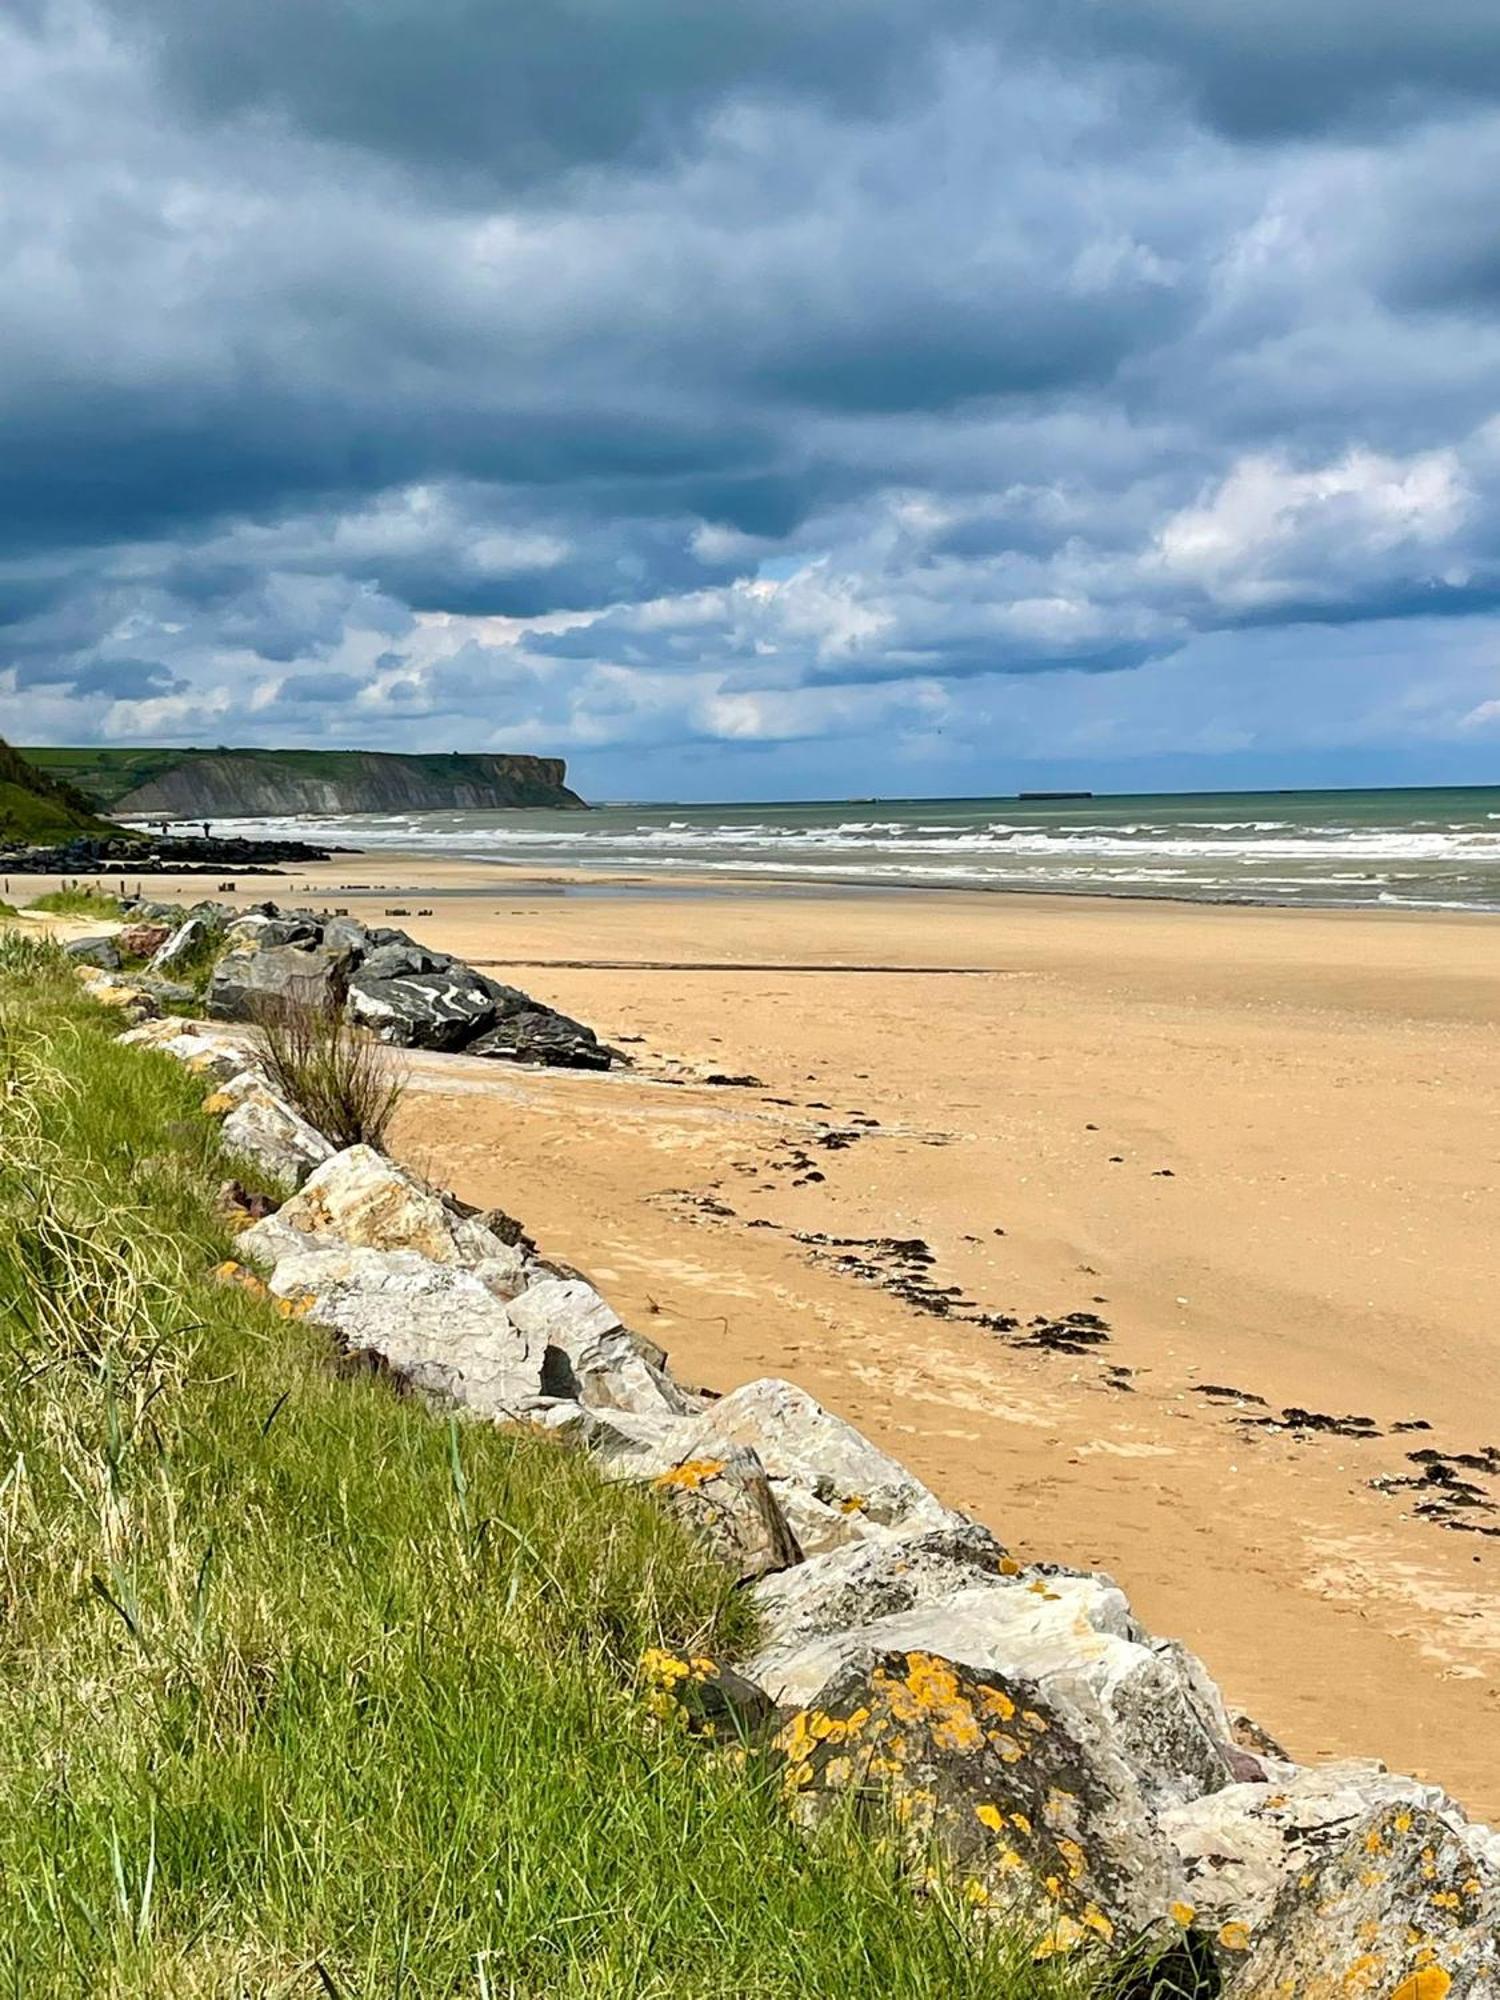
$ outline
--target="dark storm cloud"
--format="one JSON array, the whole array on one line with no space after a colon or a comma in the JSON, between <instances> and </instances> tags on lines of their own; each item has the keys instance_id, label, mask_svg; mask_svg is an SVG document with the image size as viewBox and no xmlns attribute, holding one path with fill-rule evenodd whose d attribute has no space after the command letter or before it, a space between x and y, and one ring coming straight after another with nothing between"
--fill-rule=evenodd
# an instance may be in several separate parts
<instances>
[{"instance_id":1,"label":"dark storm cloud","mask_svg":"<svg viewBox=\"0 0 1500 2000\"><path fill-rule=\"evenodd\" d=\"M520 8L479 0L35 0L0 24L0 267L0 684L23 709L15 733L255 736L278 724L375 740L494 740L541 748L782 741L940 727L947 688L1086 671L1095 690L1182 654L1228 672L1203 637L1486 618L1500 590L1499 269L1487 195L1500 159L1500 10L1460 0L1425 16L1380 0L1051 0L755 0L717 13L681 0L545 0Z\"/></svg>"}]
</instances>

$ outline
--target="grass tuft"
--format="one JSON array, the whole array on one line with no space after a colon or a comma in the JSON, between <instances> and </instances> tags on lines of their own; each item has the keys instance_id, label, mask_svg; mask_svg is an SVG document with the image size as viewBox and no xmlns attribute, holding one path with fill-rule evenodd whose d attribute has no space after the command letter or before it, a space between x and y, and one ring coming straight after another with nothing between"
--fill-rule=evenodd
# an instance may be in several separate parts
<instances>
[{"instance_id":1,"label":"grass tuft","mask_svg":"<svg viewBox=\"0 0 1500 2000\"><path fill-rule=\"evenodd\" d=\"M35 898L28 906L29 911L68 916L85 916L113 920L120 920L124 914L123 906L118 899L103 892L80 884L70 884Z\"/></svg>"},{"instance_id":2,"label":"grass tuft","mask_svg":"<svg viewBox=\"0 0 1500 2000\"><path fill-rule=\"evenodd\" d=\"M404 1092L406 1078L386 1046L349 1021L337 1001L286 997L262 1002L255 1012L263 1059L272 1082L337 1149L361 1143L379 1147Z\"/></svg>"}]
</instances>

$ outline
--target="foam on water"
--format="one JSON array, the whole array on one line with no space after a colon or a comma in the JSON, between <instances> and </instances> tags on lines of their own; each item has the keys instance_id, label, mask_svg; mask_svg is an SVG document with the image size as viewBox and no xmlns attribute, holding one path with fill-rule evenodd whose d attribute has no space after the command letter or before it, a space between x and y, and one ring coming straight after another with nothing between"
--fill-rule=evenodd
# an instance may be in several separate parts
<instances>
[{"instance_id":1,"label":"foam on water","mask_svg":"<svg viewBox=\"0 0 1500 2000\"><path fill-rule=\"evenodd\" d=\"M218 822L216 832L313 838L364 849L439 853L509 867L557 867L866 881L870 883L1386 907L1500 909L1500 790L1470 790L1212 795L1024 801L1015 799L882 801L819 805L612 807L581 813L401 813L337 818Z\"/></svg>"}]
</instances>

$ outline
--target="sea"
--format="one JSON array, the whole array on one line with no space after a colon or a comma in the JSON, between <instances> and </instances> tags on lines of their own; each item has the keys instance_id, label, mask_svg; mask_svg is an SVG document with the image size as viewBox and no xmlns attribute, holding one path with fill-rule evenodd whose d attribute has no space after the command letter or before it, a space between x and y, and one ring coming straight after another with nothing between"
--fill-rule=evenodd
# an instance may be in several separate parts
<instances>
[{"instance_id":1,"label":"sea","mask_svg":"<svg viewBox=\"0 0 1500 2000\"><path fill-rule=\"evenodd\" d=\"M625 871L638 878L729 877L777 882L1178 899L1191 901L1427 910L1500 911L1500 787L942 799L872 799L750 804L607 804L585 811L444 811L214 822L214 832L317 840L367 850L393 850L494 864L498 884L520 871Z\"/></svg>"}]
</instances>

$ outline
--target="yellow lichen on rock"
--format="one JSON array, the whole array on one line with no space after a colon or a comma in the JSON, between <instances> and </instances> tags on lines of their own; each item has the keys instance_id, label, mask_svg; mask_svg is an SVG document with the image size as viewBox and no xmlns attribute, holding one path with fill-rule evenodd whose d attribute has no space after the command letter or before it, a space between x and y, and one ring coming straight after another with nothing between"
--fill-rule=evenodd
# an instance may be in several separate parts
<instances>
[{"instance_id":1,"label":"yellow lichen on rock","mask_svg":"<svg viewBox=\"0 0 1500 2000\"><path fill-rule=\"evenodd\" d=\"M1436 1965L1422 1969L1403 1981L1390 1996L1390 2000L1445 2000L1452 1985L1451 1975Z\"/></svg>"},{"instance_id":2,"label":"yellow lichen on rock","mask_svg":"<svg viewBox=\"0 0 1500 2000\"><path fill-rule=\"evenodd\" d=\"M659 1490L677 1489L696 1492L724 1471L725 1460L702 1459L686 1461L658 1475L652 1484Z\"/></svg>"}]
</instances>

